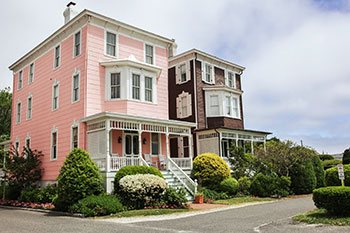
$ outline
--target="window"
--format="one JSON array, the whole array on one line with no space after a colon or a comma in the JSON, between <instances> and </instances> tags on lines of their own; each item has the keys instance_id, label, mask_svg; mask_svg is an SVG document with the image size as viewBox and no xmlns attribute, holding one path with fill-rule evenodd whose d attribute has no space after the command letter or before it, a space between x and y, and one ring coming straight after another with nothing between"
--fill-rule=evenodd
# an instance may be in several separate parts
<instances>
[{"instance_id":1,"label":"window","mask_svg":"<svg viewBox=\"0 0 350 233\"><path fill-rule=\"evenodd\" d=\"M186 82L190 80L191 79L190 74L191 76L190 69L190 61L186 61L185 63L180 64L176 66L176 84L181 84Z\"/></svg>"},{"instance_id":2,"label":"window","mask_svg":"<svg viewBox=\"0 0 350 233\"><path fill-rule=\"evenodd\" d=\"M154 155L158 155L159 153L159 134L157 133L152 133L151 136L151 154Z\"/></svg>"},{"instance_id":3,"label":"window","mask_svg":"<svg viewBox=\"0 0 350 233\"><path fill-rule=\"evenodd\" d=\"M72 127L72 132L71 143L71 147L72 149L77 148L78 148L78 128L79 127L76 126Z\"/></svg>"},{"instance_id":4,"label":"window","mask_svg":"<svg viewBox=\"0 0 350 233\"><path fill-rule=\"evenodd\" d=\"M27 145L25 145L27 149L30 149L30 142L31 142L30 138L26 138L26 143L25 144Z\"/></svg>"},{"instance_id":5,"label":"window","mask_svg":"<svg viewBox=\"0 0 350 233\"><path fill-rule=\"evenodd\" d=\"M225 99L225 115L231 115L231 98L230 96L226 96Z\"/></svg>"},{"instance_id":6,"label":"window","mask_svg":"<svg viewBox=\"0 0 350 233\"><path fill-rule=\"evenodd\" d=\"M17 104L17 112L16 119L16 123L19 124L21 120L21 101L19 100Z\"/></svg>"},{"instance_id":7,"label":"window","mask_svg":"<svg viewBox=\"0 0 350 233\"><path fill-rule=\"evenodd\" d=\"M112 73L111 76L111 99L115 99L120 98L120 73Z\"/></svg>"},{"instance_id":8,"label":"window","mask_svg":"<svg viewBox=\"0 0 350 233\"><path fill-rule=\"evenodd\" d=\"M152 78L150 77L145 77L145 101L152 102Z\"/></svg>"},{"instance_id":9,"label":"window","mask_svg":"<svg viewBox=\"0 0 350 233\"><path fill-rule=\"evenodd\" d=\"M212 66L208 64L205 64L205 79L207 82L211 82L212 78Z\"/></svg>"},{"instance_id":10,"label":"window","mask_svg":"<svg viewBox=\"0 0 350 233\"><path fill-rule=\"evenodd\" d=\"M209 84L215 84L214 70L214 66L211 64L206 62L202 62L202 81L203 81Z\"/></svg>"},{"instance_id":11,"label":"window","mask_svg":"<svg viewBox=\"0 0 350 233\"><path fill-rule=\"evenodd\" d=\"M238 99L237 97L233 97L232 100L232 104L233 108L232 115L234 117L239 118L239 110L238 103Z\"/></svg>"},{"instance_id":12,"label":"window","mask_svg":"<svg viewBox=\"0 0 350 233\"><path fill-rule=\"evenodd\" d=\"M19 72L18 83L18 90L22 88L23 86L23 71L21 71Z\"/></svg>"},{"instance_id":13,"label":"window","mask_svg":"<svg viewBox=\"0 0 350 233\"><path fill-rule=\"evenodd\" d=\"M57 131L53 131L51 134L51 160L56 160L57 158Z\"/></svg>"},{"instance_id":14,"label":"window","mask_svg":"<svg viewBox=\"0 0 350 233\"><path fill-rule=\"evenodd\" d=\"M81 34L82 33L78 32L74 35L74 57L76 57L80 55L81 51Z\"/></svg>"},{"instance_id":15,"label":"window","mask_svg":"<svg viewBox=\"0 0 350 233\"><path fill-rule=\"evenodd\" d=\"M227 78L226 85L232 88L235 88L236 87L235 78L235 73L230 71L228 71L227 74Z\"/></svg>"},{"instance_id":16,"label":"window","mask_svg":"<svg viewBox=\"0 0 350 233\"><path fill-rule=\"evenodd\" d=\"M29 70L28 84L31 84L33 82L34 78L34 63L32 63L31 65L30 63Z\"/></svg>"},{"instance_id":17,"label":"window","mask_svg":"<svg viewBox=\"0 0 350 233\"><path fill-rule=\"evenodd\" d=\"M32 96L29 96L27 100L27 120L31 119L32 117Z\"/></svg>"},{"instance_id":18,"label":"window","mask_svg":"<svg viewBox=\"0 0 350 233\"><path fill-rule=\"evenodd\" d=\"M139 153L139 148L138 135L129 134L125 136L125 152L127 156L134 155L138 155Z\"/></svg>"},{"instance_id":19,"label":"window","mask_svg":"<svg viewBox=\"0 0 350 233\"><path fill-rule=\"evenodd\" d=\"M52 110L54 110L58 109L59 105L59 83L56 82L53 86L53 92L52 97L53 95L52 104Z\"/></svg>"},{"instance_id":20,"label":"window","mask_svg":"<svg viewBox=\"0 0 350 233\"><path fill-rule=\"evenodd\" d=\"M106 35L107 39L106 40L106 53L107 55L116 56L116 34L110 33L111 32L107 32Z\"/></svg>"},{"instance_id":21,"label":"window","mask_svg":"<svg viewBox=\"0 0 350 233\"><path fill-rule=\"evenodd\" d=\"M140 75L134 74L132 74L132 98L135 99L140 100Z\"/></svg>"},{"instance_id":22,"label":"window","mask_svg":"<svg viewBox=\"0 0 350 233\"><path fill-rule=\"evenodd\" d=\"M186 66L187 65L184 64L180 65L179 69L180 71L180 80L181 82L185 82L186 80Z\"/></svg>"},{"instance_id":23,"label":"window","mask_svg":"<svg viewBox=\"0 0 350 233\"><path fill-rule=\"evenodd\" d=\"M18 138L15 143L15 148L17 152L19 149L19 143ZM15 154L16 154L16 153L15 152Z\"/></svg>"},{"instance_id":24,"label":"window","mask_svg":"<svg viewBox=\"0 0 350 233\"><path fill-rule=\"evenodd\" d=\"M177 118L184 118L188 117L192 115L192 109L191 94L190 94L186 92L182 92L177 98L176 100L177 108Z\"/></svg>"},{"instance_id":25,"label":"window","mask_svg":"<svg viewBox=\"0 0 350 233\"><path fill-rule=\"evenodd\" d=\"M153 64L154 63L153 60L153 46L149 45L146 44L145 47L145 62L149 64Z\"/></svg>"},{"instance_id":26,"label":"window","mask_svg":"<svg viewBox=\"0 0 350 233\"><path fill-rule=\"evenodd\" d=\"M210 115L219 115L219 103L218 96L216 95L212 95L214 96L210 96Z\"/></svg>"},{"instance_id":27,"label":"window","mask_svg":"<svg viewBox=\"0 0 350 233\"><path fill-rule=\"evenodd\" d=\"M59 44L56 48L55 46L55 51L54 64L54 68L56 68L60 66L60 46Z\"/></svg>"},{"instance_id":28,"label":"window","mask_svg":"<svg viewBox=\"0 0 350 233\"><path fill-rule=\"evenodd\" d=\"M72 96L72 101L73 103L79 101L80 91L80 75L78 74L74 75L73 74L73 79Z\"/></svg>"}]
</instances>

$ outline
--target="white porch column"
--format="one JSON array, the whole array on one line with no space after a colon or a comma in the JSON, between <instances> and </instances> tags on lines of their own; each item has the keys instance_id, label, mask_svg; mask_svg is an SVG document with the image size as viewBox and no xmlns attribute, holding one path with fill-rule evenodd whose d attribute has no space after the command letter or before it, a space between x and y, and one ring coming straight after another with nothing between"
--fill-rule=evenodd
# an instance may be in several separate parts
<instances>
[{"instance_id":1,"label":"white porch column","mask_svg":"<svg viewBox=\"0 0 350 233\"><path fill-rule=\"evenodd\" d=\"M191 170L193 166L193 150L192 145L193 147L192 142L192 134L191 134L189 135L188 136L189 151L189 156L191 159Z\"/></svg>"},{"instance_id":2,"label":"white porch column","mask_svg":"<svg viewBox=\"0 0 350 233\"><path fill-rule=\"evenodd\" d=\"M251 151L254 156L254 144L252 139L251 141Z\"/></svg>"},{"instance_id":3,"label":"white porch column","mask_svg":"<svg viewBox=\"0 0 350 233\"><path fill-rule=\"evenodd\" d=\"M139 124L138 135L139 150L139 157L142 157L142 134L141 123ZM135 163L134 165L136 165Z\"/></svg>"},{"instance_id":4,"label":"white porch column","mask_svg":"<svg viewBox=\"0 0 350 233\"><path fill-rule=\"evenodd\" d=\"M238 134L236 134L236 138L235 143L236 143L236 147L238 147Z\"/></svg>"},{"instance_id":5,"label":"white porch column","mask_svg":"<svg viewBox=\"0 0 350 233\"><path fill-rule=\"evenodd\" d=\"M110 170L110 120L106 120L105 124L106 138L106 155L107 153L106 158L106 172L108 173Z\"/></svg>"},{"instance_id":6,"label":"white porch column","mask_svg":"<svg viewBox=\"0 0 350 233\"><path fill-rule=\"evenodd\" d=\"M223 133L219 132L219 156L222 157L223 157L222 154L222 140L221 142L222 138L222 134Z\"/></svg>"},{"instance_id":7,"label":"white porch column","mask_svg":"<svg viewBox=\"0 0 350 233\"><path fill-rule=\"evenodd\" d=\"M170 156L169 149L169 139L168 126L166 126L166 167L168 170L169 166L169 160Z\"/></svg>"},{"instance_id":8,"label":"white porch column","mask_svg":"<svg viewBox=\"0 0 350 233\"><path fill-rule=\"evenodd\" d=\"M266 135L264 138L264 143L263 141L264 145L264 150L266 153Z\"/></svg>"}]
</instances>

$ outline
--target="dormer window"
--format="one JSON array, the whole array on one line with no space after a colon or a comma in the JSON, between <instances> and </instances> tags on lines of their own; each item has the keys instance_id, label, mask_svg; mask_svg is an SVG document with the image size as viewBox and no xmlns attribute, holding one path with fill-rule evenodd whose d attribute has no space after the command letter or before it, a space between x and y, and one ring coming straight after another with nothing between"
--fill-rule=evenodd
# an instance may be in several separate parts
<instances>
[{"instance_id":1,"label":"dormer window","mask_svg":"<svg viewBox=\"0 0 350 233\"><path fill-rule=\"evenodd\" d=\"M116 34L110 32L106 32L106 54L112 56L116 57Z\"/></svg>"}]
</instances>

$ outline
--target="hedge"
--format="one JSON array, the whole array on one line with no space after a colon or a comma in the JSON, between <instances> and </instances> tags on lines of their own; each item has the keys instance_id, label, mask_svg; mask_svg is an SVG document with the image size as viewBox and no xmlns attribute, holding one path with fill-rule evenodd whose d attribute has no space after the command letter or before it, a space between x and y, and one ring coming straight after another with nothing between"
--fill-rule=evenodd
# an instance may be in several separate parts
<instances>
[{"instance_id":1,"label":"hedge","mask_svg":"<svg viewBox=\"0 0 350 233\"><path fill-rule=\"evenodd\" d=\"M342 161L335 159L331 159L333 160L326 160L322 161L322 165L324 168L328 168L338 165L338 164L342 164Z\"/></svg>"},{"instance_id":2,"label":"hedge","mask_svg":"<svg viewBox=\"0 0 350 233\"><path fill-rule=\"evenodd\" d=\"M277 197L288 196L290 192L290 187L291 183L290 178L284 177L285 176L280 177L270 176L263 175L262 173L258 173L254 178L251 184L250 189L250 193L253 195L261 197Z\"/></svg>"},{"instance_id":3,"label":"hedge","mask_svg":"<svg viewBox=\"0 0 350 233\"><path fill-rule=\"evenodd\" d=\"M325 187L323 188L315 189L313 192L313 200L317 208L323 208L327 210L330 214L335 215L345 215L349 216L350 214L350 187Z\"/></svg>"},{"instance_id":4,"label":"hedge","mask_svg":"<svg viewBox=\"0 0 350 233\"><path fill-rule=\"evenodd\" d=\"M233 196L237 194L239 186L238 182L235 178L231 177L232 178L228 178L222 181L219 186L220 190L221 191L225 192L230 195Z\"/></svg>"},{"instance_id":5,"label":"hedge","mask_svg":"<svg viewBox=\"0 0 350 233\"><path fill-rule=\"evenodd\" d=\"M291 171L291 187L293 192L298 195L299 194L308 194L312 193L313 189L315 189L317 184L317 180L312 162L310 161L304 162L306 163L295 165Z\"/></svg>"},{"instance_id":6,"label":"hedge","mask_svg":"<svg viewBox=\"0 0 350 233\"><path fill-rule=\"evenodd\" d=\"M327 169L325 173L326 173L325 176L327 186L340 186L341 184L341 182L338 176L338 172L337 167L334 167ZM350 186L350 165L343 165L344 170L345 180L344 181L346 186Z\"/></svg>"}]
</instances>

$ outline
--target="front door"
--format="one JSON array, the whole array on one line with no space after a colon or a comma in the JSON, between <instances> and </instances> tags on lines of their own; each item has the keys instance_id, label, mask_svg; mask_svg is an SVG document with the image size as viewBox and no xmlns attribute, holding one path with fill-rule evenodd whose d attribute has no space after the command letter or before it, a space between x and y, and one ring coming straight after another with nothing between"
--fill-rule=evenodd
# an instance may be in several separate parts
<instances>
[{"instance_id":1,"label":"front door","mask_svg":"<svg viewBox=\"0 0 350 233\"><path fill-rule=\"evenodd\" d=\"M132 133L125 133L124 147L125 155L128 156L138 156L139 154L139 145L138 134Z\"/></svg>"}]
</instances>

